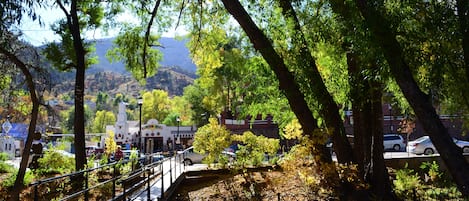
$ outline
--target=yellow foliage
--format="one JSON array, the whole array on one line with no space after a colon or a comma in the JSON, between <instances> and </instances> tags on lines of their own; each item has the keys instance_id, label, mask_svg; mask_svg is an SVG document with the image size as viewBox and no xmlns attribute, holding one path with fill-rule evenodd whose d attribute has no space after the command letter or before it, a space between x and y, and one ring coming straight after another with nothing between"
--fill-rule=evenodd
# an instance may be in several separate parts
<instances>
[{"instance_id":1,"label":"yellow foliage","mask_svg":"<svg viewBox=\"0 0 469 201\"><path fill-rule=\"evenodd\" d=\"M298 119L293 119L289 124L285 126L284 131L284 135L286 139L299 139L302 137L303 133L300 123L299 124Z\"/></svg>"},{"instance_id":2,"label":"yellow foliage","mask_svg":"<svg viewBox=\"0 0 469 201\"><path fill-rule=\"evenodd\" d=\"M193 142L194 151L203 154L207 154L205 162L207 163L211 163L221 154L223 150L231 144L231 135L229 131L225 127L218 124L218 119L214 118L210 118L208 124L198 129L195 135L194 144Z\"/></svg>"},{"instance_id":3,"label":"yellow foliage","mask_svg":"<svg viewBox=\"0 0 469 201\"><path fill-rule=\"evenodd\" d=\"M108 136L105 140L105 145L106 147L105 152L108 156L109 155L113 153L117 150L117 145L114 139L115 139L115 135L113 131L111 130L107 130Z\"/></svg>"},{"instance_id":4,"label":"yellow foliage","mask_svg":"<svg viewBox=\"0 0 469 201\"><path fill-rule=\"evenodd\" d=\"M318 130L312 135L315 136L311 138L305 137L300 137L300 143L292 148L288 154L283 159L280 164L284 170L298 175L303 181L306 186L315 191L331 192L342 183L353 183L356 188L367 188L360 179L359 180L357 166L355 165L331 163L326 163L320 160L319 150L317 147L323 143L325 136L328 137L324 130ZM289 127L290 131L296 130L291 127Z\"/></svg>"}]
</instances>

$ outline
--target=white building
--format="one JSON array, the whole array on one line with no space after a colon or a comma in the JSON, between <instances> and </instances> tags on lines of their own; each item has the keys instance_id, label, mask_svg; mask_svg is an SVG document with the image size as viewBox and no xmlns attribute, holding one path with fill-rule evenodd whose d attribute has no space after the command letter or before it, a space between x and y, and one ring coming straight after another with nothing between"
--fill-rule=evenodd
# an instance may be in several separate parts
<instances>
[{"instance_id":1,"label":"white building","mask_svg":"<svg viewBox=\"0 0 469 201\"><path fill-rule=\"evenodd\" d=\"M0 153L2 152L6 153L11 157L9 158L13 158L15 157L16 145L15 140L13 137L5 135L1 134L3 135L0 138Z\"/></svg>"},{"instance_id":2,"label":"white building","mask_svg":"<svg viewBox=\"0 0 469 201\"><path fill-rule=\"evenodd\" d=\"M168 126L161 124L155 119L151 119L146 122L142 122L142 135L139 137L139 127L140 125L138 121L128 121L126 111L125 113L126 103L119 103L119 111L115 125L110 125L106 126L106 130L114 131L116 143L126 149L135 148L139 149L144 153L152 153L177 149L185 148L191 145L196 128L191 126Z\"/></svg>"},{"instance_id":3,"label":"white building","mask_svg":"<svg viewBox=\"0 0 469 201\"><path fill-rule=\"evenodd\" d=\"M15 156L16 146L15 139L7 133L12 129L12 125L9 121L9 116L8 116L6 121L2 124L2 132L0 135L0 153L3 152L8 154L10 158L16 157Z\"/></svg>"}]
</instances>

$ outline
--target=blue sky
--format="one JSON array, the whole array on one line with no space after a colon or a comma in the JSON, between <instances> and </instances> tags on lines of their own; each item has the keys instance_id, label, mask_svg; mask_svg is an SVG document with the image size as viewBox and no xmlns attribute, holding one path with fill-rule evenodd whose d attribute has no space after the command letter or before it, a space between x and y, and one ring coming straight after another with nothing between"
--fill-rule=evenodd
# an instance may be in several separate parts
<instances>
[{"instance_id":1,"label":"blue sky","mask_svg":"<svg viewBox=\"0 0 469 201\"><path fill-rule=\"evenodd\" d=\"M57 41L60 39L50 28L51 24L55 23L58 20L65 17L62 11L58 9L49 9L41 8L37 10L38 14L42 19L44 23L44 26L40 26L38 22L34 22L29 18L25 18L21 24L20 28L23 32L23 39L35 46L40 46L45 44L49 42ZM115 37L119 30L115 29L107 31L109 32L107 34L100 30L95 30L85 33L85 38L90 39L95 39ZM186 34L188 33L183 28L179 28L175 31L173 27L169 32L163 34L164 37L174 37ZM136 21L133 17L128 14L124 14L116 20L124 22Z\"/></svg>"}]
</instances>

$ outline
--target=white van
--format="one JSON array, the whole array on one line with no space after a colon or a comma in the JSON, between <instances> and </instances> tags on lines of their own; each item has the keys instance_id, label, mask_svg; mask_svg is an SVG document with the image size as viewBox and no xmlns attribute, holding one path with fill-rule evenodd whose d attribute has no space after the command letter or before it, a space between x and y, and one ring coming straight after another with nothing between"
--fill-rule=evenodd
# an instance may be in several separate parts
<instances>
[{"instance_id":1,"label":"white van","mask_svg":"<svg viewBox=\"0 0 469 201\"><path fill-rule=\"evenodd\" d=\"M201 163L202 161L206 156L207 155L198 154L200 153L195 153L193 148L192 146L188 148L181 152L179 152L183 154L183 163L186 165L192 165L195 163Z\"/></svg>"},{"instance_id":2,"label":"white van","mask_svg":"<svg viewBox=\"0 0 469 201\"><path fill-rule=\"evenodd\" d=\"M208 155L206 154L203 155L195 152L192 146L181 152L178 152L183 154L183 163L186 165L191 165L195 164L202 163L202 160ZM222 151L222 155L226 156L229 162L233 162L236 158L236 154L234 152L226 151Z\"/></svg>"},{"instance_id":3,"label":"white van","mask_svg":"<svg viewBox=\"0 0 469 201\"><path fill-rule=\"evenodd\" d=\"M401 135L397 134L385 134L383 138L383 143L385 151L386 150L390 150L399 151L404 148L406 147L405 144L404 139Z\"/></svg>"}]
</instances>

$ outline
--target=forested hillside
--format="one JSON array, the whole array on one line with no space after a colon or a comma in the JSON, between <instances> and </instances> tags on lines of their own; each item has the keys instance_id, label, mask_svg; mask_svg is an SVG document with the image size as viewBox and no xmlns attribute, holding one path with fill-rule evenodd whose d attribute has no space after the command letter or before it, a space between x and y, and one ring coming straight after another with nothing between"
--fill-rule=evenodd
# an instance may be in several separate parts
<instances>
[{"instance_id":1,"label":"forested hillside","mask_svg":"<svg viewBox=\"0 0 469 201\"><path fill-rule=\"evenodd\" d=\"M91 66L86 72L85 82L87 95L95 95L98 91L106 92L112 95L119 93L133 94L142 89L150 90L155 89L161 89L167 91L170 96L178 95L182 95L184 87L191 84L196 77L195 72L195 66L192 62L189 56L189 52L185 45L185 41L179 41L172 38L161 38L160 42L163 47L158 47L163 54L163 59L160 64L161 66L156 75L148 78L146 86L141 86L131 75L125 68L124 64L120 62L111 63L106 57L106 53L112 46L112 38L108 39L103 39L96 41L96 52L99 62ZM67 93L73 94L74 82L74 73L66 72L59 72L52 69L51 78L51 82L50 91L55 95Z\"/></svg>"}]
</instances>

